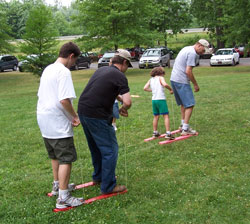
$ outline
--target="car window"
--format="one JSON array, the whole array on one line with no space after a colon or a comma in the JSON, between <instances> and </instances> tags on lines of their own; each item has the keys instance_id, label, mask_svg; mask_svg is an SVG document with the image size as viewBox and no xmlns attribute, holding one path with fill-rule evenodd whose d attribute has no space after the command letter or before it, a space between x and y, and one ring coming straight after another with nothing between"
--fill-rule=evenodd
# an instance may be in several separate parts
<instances>
[{"instance_id":1,"label":"car window","mask_svg":"<svg viewBox=\"0 0 250 224\"><path fill-rule=\"evenodd\" d=\"M143 54L143 56L160 56L161 55L161 51L159 50L146 50Z\"/></svg>"},{"instance_id":2,"label":"car window","mask_svg":"<svg viewBox=\"0 0 250 224\"><path fill-rule=\"evenodd\" d=\"M232 50L218 50L215 55L232 55L233 54Z\"/></svg>"},{"instance_id":3,"label":"car window","mask_svg":"<svg viewBox=\"0 0 250 224\"><path fill-rule=\"evenodd\" d=\"M84 57L85 57L89 56L85 53L82 53L83 58Z\"/></svg>"},{"instance_id":4,"label":"car window","mask_svg":"<svg viewBox=\"0 0 250 224\"><path fill-rule=\"evenodd\" d=\"M7 57L3 57L2 60L3 61L7 61Z\"/></svg>"},{"instance_id":5,"label":"car window","mask_svg":"<svg viewBox=\"0 0 250 224\"><path fill-rule=\"evenodd\" d=\"M109 58L114 57L114 54L116 53L106 53L102 56L105 58Z\"/></svg>"}]
</instances>

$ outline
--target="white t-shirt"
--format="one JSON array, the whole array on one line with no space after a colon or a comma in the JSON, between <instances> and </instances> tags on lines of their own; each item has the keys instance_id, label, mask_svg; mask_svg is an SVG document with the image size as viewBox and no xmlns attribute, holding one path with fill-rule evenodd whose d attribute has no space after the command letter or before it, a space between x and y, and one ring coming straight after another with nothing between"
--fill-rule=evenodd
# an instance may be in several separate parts
<instances>
[{"instance_id":1,"label":"white t-shirt","mask_svg":"<svg viewBox=\"0 0 250 224\"><path fill-rule=\"evenodd\" d=\"M61 63L57 62L46 67L44 71L40 80L40 86L38 92L37 115L37 120L43 137L51 139L57 139L69 137L73 137L73 128L71 123L72 119L71 115L64 109L60 102L61 100L66 99L70 99L72 104L73 98L76 98L70 70Z\"/></svg>"},{"instance_id":2,"label":"white t-shirt","mask_svg":"<svg viewBox=\"0 0 250 224\"><path fill-rule=\"evenodd\" d=\"M166 99L164 90L165 90L163 86L162 86L160 82L160 78L159 76L155 76L150 79L150 87L152 91L152 100L164 100Z\"/></svg>"},{"instance_id":3,"label":"white t-shirt","mask_svg":"<svg viewBox=\"0 0 250 224\"><path fill-rule=\"evenodd\" d=\"M186 68L187 66L191 66L194 67L195 65L195 60L197 56L194 46L186 46L188 47L184 47L178 54L175 60L173 68L170 79L172 81L180 83L189 84L190 82L190 81L186 73Z\"/></svg>"}]
</instances>

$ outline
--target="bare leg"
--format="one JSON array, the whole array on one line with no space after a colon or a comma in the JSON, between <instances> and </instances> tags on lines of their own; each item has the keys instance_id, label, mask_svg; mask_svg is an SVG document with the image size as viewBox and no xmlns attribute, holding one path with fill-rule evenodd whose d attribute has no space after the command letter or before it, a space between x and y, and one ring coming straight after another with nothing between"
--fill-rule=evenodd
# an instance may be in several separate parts
<instances>
[{"instance_id":1,"label":"bare leg","mask_svg":"<svg viewBox=\"0 0 250 224\"><path fill-rule=\"evenodd\" d=\"M155 117L154 115L153 122L153 130L156 131L157 131L158 124L159 116L160 115L156 115Z\"/></svg>"},{"instance_id":2,"label":"bare leg","mask_svg":"<svg viewBox=\"0 0 250 224\"><path fill-rule=\"evenodd\" d=\"M189 124L189 121L191 117L193 109L193 107L188 107L190 108L186 108L185 111L184 123L187 124Z\"/></svg>"},{"instance_id":3,"label":"bare leg","mask_svg":"<svg viewBox=\"0 0 250 224\"><path fill-rule=\"evenodd\" d=\"M51 161L53 173L54 181L58 181L58 176L59 164L58 160L56 160L52 159Z\"/></svg>"},{"instance_id":4,"label":"bare leg","mask_svg":"<svg viewBox=\"0 0 250 224\"><path fill-rule=\"evenodd\" d=\"M70 176L72 164L63 164L59 165L59 170L58 174L59 180L59 188L60 190L64 190L68 189L68 187Z\"/></svg>"},{"instance_id":5,"label":"bare leg","mask_svg":"<svg viewBox=\"0 0 250 224\"><path fill-rule=\"evenodd\" d=\"M181 105L181 119L184 120L185 118L185 109L183 105Z\"/></svg>"},{"instance_id":6,"label":"bare leg","mask_svg":"<svg viewBox=\"0 0 250 224\"><path fill-rule=\"evenodd\" d=\"M166 130L167 131L165 132L170 131L169 117L167 114L165 115L163 115L165 126Z\"/></svg>"}]
</instances>

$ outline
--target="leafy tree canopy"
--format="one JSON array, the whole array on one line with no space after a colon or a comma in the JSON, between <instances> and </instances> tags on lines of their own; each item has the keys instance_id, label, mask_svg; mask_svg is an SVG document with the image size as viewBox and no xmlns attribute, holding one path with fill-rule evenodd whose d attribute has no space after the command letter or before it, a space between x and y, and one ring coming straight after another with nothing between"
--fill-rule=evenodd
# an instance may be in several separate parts
<instances>
[{"instance_id":1,"label":"leafy tree canopy","mask_svg":"<svg viewBox=\"0 0 250 224\"><path fill-rule=\"evenodd\" d=\"M80 13L77 19L80 24L85 28L83 32L87 35L81 39L84 41L86 51L87 50L101 46L107 49L111 48L116 49L120 46L123 46L128 44L132 45L147 44L151 44L152 42L151 32L149 30L149 25L150 4L145 4L145 0L86 0L77 2Z\"/></svg>"},{"instance_id":2,"label":"leafy tree canopy","mask_svg":"<svg viewBox=\"0 0 250 224\"><path fill-rule=\"evenodd\" d=\"M31 10L28 19L27 18L25 33L23 37L24 43L21 44L21 50L28 55L34 54L38 56L34 62L36 63L31 64L29 72L30 71L36 74L41 75L43 68L54 60L53 53L53 46L57 46L57 42L55 38L58 34L58 33L54 26L52 14L51 9L46 6L42 4L38 4ZM52 61L48 60L51 58ZM44 56L47 55L47 58Z\"/></svg>"}]
</instances>

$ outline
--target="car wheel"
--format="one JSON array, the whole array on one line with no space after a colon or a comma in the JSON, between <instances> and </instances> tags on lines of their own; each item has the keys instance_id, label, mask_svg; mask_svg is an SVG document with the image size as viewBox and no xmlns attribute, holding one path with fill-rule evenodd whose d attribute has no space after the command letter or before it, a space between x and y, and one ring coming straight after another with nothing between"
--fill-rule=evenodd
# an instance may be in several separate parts
<instances>
[{"instance_id":1,"label":"car wheel","mask_svg":"<svg viewBox=\"0 0 250 224\"><path fill-rule=\"evenodd\" d=\"M86 68L89 68L90 67L90 63L88 61Z\"/></svg>"},{"instance_id":2,"label":"car wheel","mask_svg":"<svg viewBox=\"0 0 250 224\"><path fill-rule=\"evenodd\" d=\"M17 66L15 64L13 67L13 71L17 71Z\"/></svg>"},{"instance_id":3,"label":"car wheel","mask_svg":"<svg viewBox=\"0 0 250 224\"><path fill-rule=\"evenodd\" d=\"M78 65L75 65L75 70L79 70L79 69Z\"/></svg>"},{"instance_id":4,"label":"car wheel","mask_svg":"<svg viewBox=\"0 0 250 224\"><path fill-rule=\"evenodd\" d=\"M240 59L239 57L237 64L239 64L240 63Z\"/></svg>"},{"instance_id":5,"label":"car wheel","mask_svg":"<svg viewBox=\"0 0 250 224\"><path fill-rule=\"evenodd\" d=\"M235 66L235 60L232 61L232 66Z\"/></svg>"}]
</instances>

